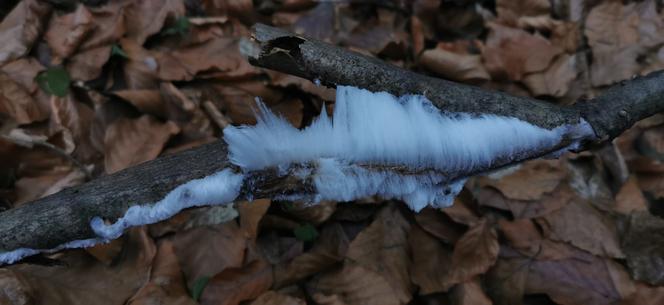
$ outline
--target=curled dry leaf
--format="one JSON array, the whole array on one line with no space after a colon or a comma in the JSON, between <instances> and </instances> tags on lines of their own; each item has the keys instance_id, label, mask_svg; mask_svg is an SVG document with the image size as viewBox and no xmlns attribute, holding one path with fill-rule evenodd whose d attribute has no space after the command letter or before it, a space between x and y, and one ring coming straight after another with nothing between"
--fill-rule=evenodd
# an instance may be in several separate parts
<instances>
[{"instance_id":1,"label":"curled dry leaf","mask_svg":"<svg viewBox=\"0 0 664 305\"><path fill-rule=\"evenodd\" d=\"M447 291L450 285L445 282L447 269L451 268L450 264L452 253L451 249L447 247L416 225L411 227L408 239L412 256L409 266L409 271L412 282L419 287L418 294L423 295Z\"/></svg>"},{"instance_id":2,"label":"curled dry leaf","mask_svg":"<svg viewBox=\"0 0 664 305\"><path fill-rule=\"evenodd\" d=\"M514 221L509 221L502 219L497 223L500 231L507 241L507 244L524 255L535 259L552 260L563 259L572 256L573 252L569 251L569 247L564 244L544 238L531 219L518 219Z\"/></svg>"},{"instance_id":3,"label":"curled dry leaf","mask_svg":"<svg viewBox=\"0 0 664 305\"><path fill-rule=\"evenodd\" d=\"M293 207L288 209L287 213L300 220L304 222L311 223L317 225L321 224L328 220L332 215L336 211L337 203L332 201L326 201L313 205L308 204L301 202L297 202L293 204Z\"/></svg>"},{"instance_id":4,"label":"curled dry leaf","mask_svg":"<svg viewBox=\"0 0 664 305\"><path fill-rule=\"evenodd\" d=\"M482 219L481 221L467 231L457 242L454 248L450 265L451 266L447 273L445 282L449 287L455 284L465 282L480 274L485 273L496 261L500 247L498 242L496 230L492 226L486 219Z\"/></svg>"},{"instance_id":5,"label":"curled dry leaf","mask_svg":"<svg viewBox=\"0 0 664 305\"><path fill-rule=\"evenodd\" d=\"M524 163L517 171L501 178L497 180L493 179L485 178L481 181L481 185L490 186L496 188L508 198L519 200L537 200L542 198L542 196L555 190L564 178L566 174L561 165L560 160L538 160Z\"/></svg>"},{"instance_id":6,"label":"curled dry leaf","mask_svg":"<svg viewBox=\"0 0 664 305\"><path fill-rule=\"evenodd\" d=\"M439 210L431 208L426 208L414 215L417 224L425 231L446 243L452 245L461 237L466 229L465 226L456 223L444 213Z\"/></svg>"},{"instance_id":7,"label":"curled dry leaf","mask_svg":"<svg viewBox=\"0 0 664 305\"><path fill-rule=\"evenodd\" d=\"M566 95L570 89L571 84L575 80L578 73L578 70L576 66L576 55L571 55L563 54L557 58L549 68L544 71L531 74L525 76L522 82L526 85L533 95L538 96L543 96L562 97Z\"/></svg>"},{"instance_id":8,"label":"curled dry leaf","mask_svg":"<svg viewBox=\"0 0 664 305\"><path fill-rule=\"evenodd\" d=\"M648 211L648 203L641 189L638 184L636 176L631 176L622 186L616 195L615 200L615 205L612 210L622 214L630 214L633 212L644 212Z\"/></svg>"},{"instance_id":9,"label":"curled dry leaf","mask_svg":"<svg viewBox=\"0 0 664 305\"><path fill-rule=\"evenodd\" d=\"M549 66L555 57L563 53L563 49L557 45L553 45L550 41L543 37L535 34L531 34L523 30L509 27L495 23L489 23L490 32L482 52L486 67L490 74L499 78L506 76L510 80L522 80L525 74L543 71Z\"/></svg>"},{"instance_id":10,"label":"curled dry leaf","mask_svg":"<svg viewBox=\"0 0 664 305\"><path fill-rule=\"evenodd\" d=\"M238 305L241 301L251 300L256 298L268 290L272 284L272 267L266 262L262 260L256 260L241 268L229 268L217 274L210 279L202 294L200 304L203 305Z\"/></svg>"},{"instance_id":11,"label":"curled dry leaf","mask_svg":"<svg viewBox=\"0 0 664 305\"><path fill-rule=\"evenodd\" d=\"M56 266L44 266L24 264L12 266L1 270L9 270L10 274L5 271L0 271L0 286L5 287L4 282L13 285L14 289L6 289L0 290L0 299L30 300L26 303L8 303L17 305L28 304L78 305L90 304L111 305L125 303L141 285L148 280L153 259L156 251L154 243L147 235L143 229L138 228L130 230L123 257L115 264L109 266L97 261L82 250L75 250L60 257L64 264ZM24 295L8 295L17 292ZM18 282L22 286L16 287Z\"/></svg>"},{"instance_id":12,"label":"curled dry leaf","mask_svg":"<svg viewBox=\"0 0 664 305\"><path fill-rule=\"evenodd\" d=\"M272 200L266 199L258 199L250 202L244 201L237 203L239 213L240 225L243 231L248 239L255 239L258 235L259 224L262 218L265 214L270 206Z\"/></svg>"},{"instance_id":13,"label":"curled dry leaf","mask_svg":"<svg viewBox=\"0 0 664 305\"><path fill-rule=\"evenodd\" d=\"M352 262L345 262L342 268L319 275L314 279L308 282L307 289L314 298L320 300L327 304L362 305L401 305L406 304L400 300L399 292L396 292L383 276Z\"/></svg>"},{"instance_id":14,"label":"curled dry leaf","mask_svg":"<svg viewBox=\"0 0 664 305\"><path fill-rule=\"evenodd\" d=\"M428 69L451 80L460 81L483 80L489 80L490 77L482 62L482 58L480 55L466 54L461 54L440 48L423 51L419 59L419 64Z\"/></svg>"},{"instance_id":15,"label":"curled dry leaf","mask_svg":"<svg viewBox=\"0 0 664 305\"><path fill-rule=\"evenodd\" d=\"M38 0L28 0L24 1L20 1L14 8L9 15L4 18L0 24L0 41L2 41L2 45L0 45L0 66L8 62L18 58L28 53L41 34L51 12L51 5Z\"/></svg>"},{"instance_id":16,"label":"curled dry leaf","mask_svg":"<svg viewBox=\"0 0 664 305\"><path fill-rule=\"evenodd\" d=\"M412 289L408 273L408 263L409 265L407 235L410 225L395 205L390 205L379 211L371 225L358 234L356 238L350 244L346 257L351 261L383 277L390 285L399 303L407 303L411 298Z\"/></svg>"},{"instance_id":17,"label":"curled dry leaf","mask_svg":"<svg viewBox=\"0 0 664 305\"><path fill-rule=\"evenodd\" d=\"M112 47L110 46L102 46L79 52L68 58L65 66L70 75L73 80L88 81L98 78L101 74L105 63L110 59Z\"/></svg>"},{"instance_id":18,"label":"curled dry leaf","mask_svg":"<svg viewBox=\"0 0 664 305\"><path fill-rule=\"evenodd\" d=\"M632 276L637 280L643 281L652 285L664 285L664 247L661 242L664 237L664 220L647 212L639 212L631 214L627 221L626 228L622 234L622 245L626 255L627 266Z\"/></svg>"},{"instance_id":19,"label":"curled dry leaf","mask_svg":"<svg viewBox=\"0 0 664 305\"><path fill-rule=\"evenodd\" d=\"M173 21L180 17L185 15L185 5L183 0L149 0L147 1L131 1L131 4L125 8L126 12L124 15L127 34L128 38L135 40L140 45L144 44L148 37L161 31L167 19Z\"/></svg>"},{"instance_id":20,"label":"curled dry leaf","mask_svg":"<svg viewBox=\"0 0 664 305\"><path fill-rule=\"evenodd\" d=\"M461 305L492 305L493 303L489 298L484 292L480 284L478 279L474 279L457 285L453 288L451 294L451 298L454 304Z\"/></svg>"},{"instance_id":21,"label":"curled dry leaf","mask_svg":"<svg viewBox=\"0 0 664 305\"><path fill-rule=\"evenodd\" d=\"M134 1L122 0L116 1L106 1L103 5L95 7L87 7L92 15L93 29L94 29L82 43L79 49L83 51L113 44L120 40L126 32L125 21L125 11L127 6Z\"/></svg>"},{"instance_id":22,"label":"curled dry leaf","mask_svg":"<svg viewBox=\"0 0 664 305\"><path fill-rule=\"evenodd\" d=\"M272 291L267 291L257 298L257 299L250 303L250 305L305 305L306 303L304 300L286 295L278 292Z\"/></svg>"},{"instance_id":23,"label":"curled dry leaf","mask_svg":"<svg viewBox=\"0 0 664 305\"><path fill-rule=\"evenodd\" d=\"M171 136L179 132L179 128L172 122L162 123L148 115L144 115L137 119L120 119L114 122L107 128L104 140L105 152L105 167L107 173L113 173L130 166L156 158L162 150L165 144Z\"/></svg>"},{"instance_id":24,"label":"curled dry leaf","mask_svg":"<svg viewBox=\"0 0 664 305\"><path fill-rule=\"evenodd\" d=\"M16 82L7 74L3 72L0 72L0 113L5 115L13 119L19 124L26 124L43 120L48 117L48 110L42 108L38 102L30 94L25 87Z\"/></svg>"},{"instance_id":25,"label":"curled dry leaf","mask_svg":"<svg viewBox=\"0 0 664 305\"><path fill-rule=\"evenodd\" d=\"M526 263L529 268L525 285L526 293L545 293L555 302L559 304L599 305L612 304L632 294L635 289L633 282L622 266L612 260L600 258L579 250L570 249L575 252L575 256L561 260L534 260Z\"/></svg>"},{"instance_id":26,"label":"curled dry leaf","mask_svg":"<svg viewBox=\"0 0 664 305\"><path fill-rule=\"evenodd\" d=\"M594 7L590 12L585 22L585 35L592 50L593 60L591 67L591 81L594 86L606 85L628 78L638 73L640 68L637 59L649 49L664 42L664 36L661 31L664 27L664 19L658 11L654 0L650 0L637 3L624 4L621 2L608 1Z\"/></svg>"},{"instance_id":27,"label":"curled dry leaf","mask_svg":"<svg viewBox=\"0 0 664 305\"><path fill-rule=\"evenodd\" d=\"M180 305L195 305L196 303L190 296L183 279L182 274L174 249L173 243L169 240L163 240L159 243L153 263L149 281L143 285L127 303L133 305L167 304Z\"/></svg>"},{"instance_id":28,"label":"curled dry leaf","mask_svg":"<svg viewBox=\"0 0 664 305\"><path fill-rule=\"evenodd\" d=\"M187 284L191 289L195 281L204 277L211 277L218 273L230 268L237 268L241 267L244 261L247 242L242 230L233 220L226 223L213 226L196 228L179 233L174 236L173 241L174 250L186 279Z\"/></svg>"},{"instance_id":29,"label":"curled dry leaf","mask_svg":"<svg viewBox=\"0 0 664 305\"><path fill-rule=\"evenodd\" d=\"M501 19L512 20L522 16L528 16L549 15L551 7L550 1L546 0L496 0L496 11Z\"/></svg>"},{"instance_id":30,"label":"curled dry leaf","mask_svg":"<svg viewBox=\"0 0 664 305\"><path fill-rule=\"evenodd\" d=\"M319 237L310 250L294 258L289 262L278 264L275 268L275 287L283 287L327 269L344 259L348 246L350 242L342 226L337 223L331 223L324 226Z\"/></svg>"},{"instance_id":31,"label":"curled dry leaf","mask_svg":"<svg viewBox=\"0 0 664 305\"><path fill-rule=\"evenodd\" d=\"M45 39L53 55L53 62L57 65L69 56L73 54L94 28L93 17L91 13L84 4L79 4L76 10L71 13L51 18L48 28L45 34Z\"/></svg>"},{"instance_id":32,"label":"curled dry leaf","mask_svg":"<svg viewBox=\"0 0 664 305\"><path fill-rule=\"evenodd\" d=\"M563 208L544 216L538 222L548 230L553 233L550 237L551 239L568 242L595 255L616 258L624 258L625 256L621 249L615 224L611 218L597 210L588 202L576 199L572 201Z\"/></svg>"}]
</instances>

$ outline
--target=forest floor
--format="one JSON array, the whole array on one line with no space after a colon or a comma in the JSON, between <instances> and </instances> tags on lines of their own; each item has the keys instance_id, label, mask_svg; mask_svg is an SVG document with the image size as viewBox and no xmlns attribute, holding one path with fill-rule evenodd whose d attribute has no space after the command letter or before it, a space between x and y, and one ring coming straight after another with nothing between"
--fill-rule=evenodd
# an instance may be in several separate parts
<instances>
[{"instance_id":1,"label":"forest floor","mask_svg":"<svg viewBox=\"0 0 664 305\"><path fill-rule=\"evenodd\" d=\"M250 36L249 29L256 21L278 26L436 77L564 104L591 98L612 84L664 68L664 15L660 1L526 0L404 0L324 1L302 0L23 0L2 2L0 16L0 210L13 208L66 188L168 154L220 139L225 125L254 123L254 98L258 96L297 127L307 126L323 107L333 107L334 91L303 79L251 66L239 52L239 41ZM0 304L315 304L340 305L441 304L593 304L664 305L664 253L664 114L638 123L606 147L553 160L535 160L502 172L470 179L451 208L413 213L401 202L370 198L348 203L325 202L315 206L266 200L236 202L233 206L190 209L167 221L130 230L125 236L106 245L37 257L0 269Z\"/></svg>"}]
</instances>

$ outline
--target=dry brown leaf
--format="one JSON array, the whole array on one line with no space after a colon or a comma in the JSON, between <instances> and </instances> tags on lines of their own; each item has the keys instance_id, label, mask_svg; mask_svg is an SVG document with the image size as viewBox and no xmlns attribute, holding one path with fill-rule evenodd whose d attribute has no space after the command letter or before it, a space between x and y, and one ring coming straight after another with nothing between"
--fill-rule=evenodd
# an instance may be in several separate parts
<instances>
[{"instance_id":1,"label":"dry brown leaf","mask_svg":"<svg viewBox=\"0 0 664 305\"><path fill-rule=\"evenodd\" d=\"M485 80L489 80L490 77L482 62L482 58L480 55L466 54L461 54L439 48L423 51L419 59L419 64L424 67L446 78L457 81Z\"/></svg>"},{"instance_id":2,"label":"dry brown leaf","mask_svg":"<svg viewBox=\"0 0 664 305\"><path fill-rule=\"evenodd\" d=\"M127 55L127 59L124 64L123 72L127 88L133 90L147 90L159 88L159 74L162 69L155 54L145 49L134 41L129 39L122 39L119 43ZM170 61L163 69L167 71L179 71L176 73L185 73L183 68L179 65L177 61Z\"/></svg>"},{"instance_id":3,"label":"dry brown leaf","mask_svg":"<svg viewBox=\"0 0 664 305\"><path fill-rule=\"evenodd\" d=\"M112 94L130 103L140 111L143 113L150 114L160 118L167 118L167 106L162 99L160 91L153 89L138 89L134 90L123 90L113 91Z\"/></svg>"},{"instance_id":4,"label":"dry brown leaf","mask_svg":"<svg viewBox=\"0 0 664 305\"><path fill-rule=\"evenodd\" d=\"M536 200L541 199L543 195L554 191L566 175L565 171L562 168L562 163L557 160L539 160L525 163L515 172L499 179L484 178L481 185L487 185L495 188L501 191L507 198L519 200Z\"/></svg>"},{"instance_id":5,"label":"dry brown leaf","mask_svg":"<svg viewBox=\"0 0 664 305\"><path fill-rule=\"evenodd\" d=\"M588 202L578 199L572 201L564 207L539 219L539 223L552 232L551 239L568 242L575 246L600 256L606 256L614 258L624 258L625 256L621 249L615 223L608 217L596 209Z\"/></svg>"},{"instance_id":6,"label":"dry brown leaf","mask_svg":"<svg viewBox=\"0 0 664 305\"><path fill-rule=\"evenodd\" d=\"M333 222L323 227L320 236L313 245L312 249L294 258L290 262L278 264L275 268L275 287L282 287L290 284L318 273L343 260L350 242L343 228L337 223Z\"/></svg>"},{"instance_id":7,"label":"dry brown leaf","mask_svg":"<svg viewBox=\"0 0 664 305\"><path fill-rule=\"evenodd\" d=\"M204 0L202 4L203 8L208 14L212 15L239 19L245 23L250 24L254 24L254 15L255 9L252 0L237 0L233 1L223 0Z\"/></svg>"},{"instance_id":8,"label":"dry brown leaf","mask_svg":"<svg viewBox=\"0 0 664 305\"><path fill-rule=\"evenodd\" d=\"M372 270L385 278L392 288L400 303L407 303L412 297L412 290L408 270L409 263L407 234L410 229L410 225L395 205L390 205L379 211L371 225L361 232L357 236L350 244L346 256L350 260L367 269Z\"/></svg>"},{"instance_id":9,"label":"dry brown leaf","mask_svg":"<svg viewBox=\"0 0 664 305\"><path fill-rule=\"evenodd\" d=\"M0 290L0 299L29 300L27 304L80 305L96 304L105 305L123 304L148 279L153 258L156 251L154 243L147 235L143 229L137 228L130 231L122 259L110 267L97 261L83 251L76 250L60 257L64 264L57 266L44 266L24 264L12 266L0 272L0 282L0 286L5 287L5 283L14 289ZM17 305L25 303L9 303Z\"/></svg>"},{"instance_id":10,"label":"dry brown leaf","mask_svg":"<svg viewBox=\"0 0 664 305\"><path fill-rule=\"evenodd\" d=\"M248 202L244 201L237 203L237 208L239 213L240 225L242 230L245 234L246 238L251 239L255 239L258 235L259 224L262 218L265 214L270 206L272 200L266 199L259 199L257 200Z\"/></svg>"},{"instance_id":11,"label":"dry brown leaf","mask_svg":"<svg viewBox=\"0 0 664 305\"><path fill-rule=\"evenodd\" d=\"M306 303L304 300L286 295L278 292L272 291L267 291L257 298L257 299L250 303L250 305L305 305Z\"/></svg>"},{"instance_id":12,"label":"dry brown leaf","mask_svg":"<svg viewBox=\"0 0 664 305\"><path fill-rule=\"evenodd\" d=\"M498 305L522 305L525 292L525 282L527 279L529 262L524 259L513 259L499 258L496 263L485 276L484 282L492 300Z\"/></svg>"},{"instance_id":13,"label":"dry brown leaf","mask_svg":"<svg viewBox=\"0 0 664 305\"><path fill-rule=\"evenodd\" d=\"M468 281L477 275L485 273L496 261L500 247L497 238L497 234L494 228L488 223L487 219L482 219L478 224L471 228L459 239L455 245L449 270L446 275L446 283L448 287L456 284Z\"/></svg>"},{"instance_id":14,"label":"dry brown leaf","mask_svg":"<svg viewBox=\"0 0 664 305\"><path fill-rule=\"evenodd\" d=\"M45 34L45 39L53 55L53 63L58 64L74 53L81 44L94 29L93 19L92 15L85 5L79 4L77 8L74 12L68 14L57 16L51 19Z\"/></svg>"},{"instance_id":15,"label":"dry brown leaf","mask_svg":"<svg viewBox=\"0 0 664 305\"><path fill-rule=\"evenodd\" d=\"M399 293L394 290L384 277L370 270L351 262L346 262L342 268L334 271L322 274L307 283L307 288L316 299L323 300L324 304L365 305L402 305L406 303L399 301Z\"/></svg>"},{"instance_id":16,"label":"dry brown leaf","mask_svg":"<svg viewBox=\"0 0 664 305\"><path fill-rule=\"evenodd\" d=\"M260 260L256 260L241 268L229 268L217 274L210 279L202 294L200 302L201 305L236 305L243 301L255 299L269 289L272 284L272 268L267 262Z\"/></svg>"},{"instance_id":17,"label":"dry brown leaf","mask_svg":"<svg viewBox=\"0 0 664 305\"><path fill-rule=\"evenodd\" d=\"M609 259L602 259L579 250L571 249L576 252L574 257L562 260L535 260L528 263L529 271L526 282L526 293L546 293L555 303L569 305L602 305L614 303L632 294L635 289L633 282L622 266Z\"/></svg>"},{"instance_id":18,"label":"dry brown leaf","mask_svg":"<svg viewBox=\"0 0 664 305\"><path fill-rule=\"evenodd\" d=\"M126 11L124 15L127 37L134 40L141 45L152 35L158 33L164 26L167 20L175 21L177 18L185 15L185 5L183 0L149 0L145 1L132 1L130 5L126 7Z\"/></svg>"},{"instance_id":19,"label":"dry brown leaf","mask_svg":"<svg viewBox=\"0 0 664 305\"><path fill-rule=\"evenodd\" d=\"M172 239L176 255L186 279L187 285L191 288L195 281L204 277L211 277L218 273L230 268L238 268L242 266L245 258L245 249L247 244L247 240L239 226L233 221L218 225L206 227L200 227L177 233Z\"/></svg>"},{"instance_id":20,"label":"dry brown leaf","mask_svg":"<svg viewBox=\"0 0 664 305\"><path fill-rule=\"evenodd\" d=\"M19 124L26 124L43 120L48 117L48 110L43 109L40 105L23 86L17 83L7 74L3 72L0 72L0 114L3 114L13 119Z\"/></svg>"},{"instance_id":21,"label":"dry brown leaf","mask_svg":"<svg viewBox=\"0 0 664 305\"><path fill-rule=\"evenodd\" d=\"M550 1L546 0L496 0L496 10L500 19L512 20L522 16L528 16L549 15L551 7Z\"/></svg>"},{"instance_id":22,"label":"dry brown leaf","mask_svg":"<svg viewBox=\"0 0 664 305\"><path fill-rule=\"evenodd\" d=\"M628 78L638 73L640 67L636 60L649 49L664 42L664 37L661 33L664 28L664 19L657 11L655 1L649 0L638 3L631 3L624 5L620 2L612 1L604 2L591 10L585 22L585 34L593 53L593 59L591 67L591 81L594 86L606 85Z\"/></svg>"},{"instance_id":23,"label":"dry brown leaf","mask_svg":"<svg viewBox=\"0 0 664 305\"><path fill-rule=\"evenodd\" d=\"M644 212L648 210L648 203L641 190L638 184L638 180L635 176L631 176L622 186L616 195L613 210L619 213L625 214L629 214L633 212Z\"/></svg>"},{"instance_id":24,"label":"dry brown leaf","mask_svg":"<svg viewBox=\"0 0 664 305\"><path fill-rule=\"evenodd\" d=\"M9 14L4 18L0 24L0 41L2 41L2 45L0 45L0 66L1 66L28 53L41 34L48 21L48 17L51 12L51 5L38 0L26 0L19 2Z\"/></svg>"},{"instance_id":25,"label":"dry brown leaf","mask_svg":"<svg viewBox=\"0 0 664 305\"><path fill-rule=\"evenodd\" d=\"M547 239L544 239L542 235L538 230L532 220L528 219L519 219L512 221L501 219L498 223L500 231L507 241L507 244L524 255L537 259L552 260L563 259L572 256L572 254L568 247L564 244Z\"/></svg>"},{"instance_id":26,"label":"dry brown leaf","mask_svg":"<svg viewBox=\"0 0 664 305\"><path fill-rule=\"evenodd\" d=\"M542 72L525 75L523 82L534 96L544 96L561 97L565 96L568 92L572 83L576 78L578 71L576 65L576 55L570 55L564 54L558 57L549 68Z\"/></svg>"},{"instance_id":27,"label":"dry brown leaf","mask_svg":"<svg viewBox=\"0 0 664 305\"><path fill-rule=\"evenodd\" d=\"M120 119L114 122L107 128L104 140L105 152L105 168L107 173L113 173L130 166L154 159L160 154L165 144L171 136L179 132L179 128L173 122L161 123L149 115L144 115L137 119Z\"/></svg>"},{"instance_id":28,"label":"dry brown leaf","mask_svg":"<svg viewBox=\"0 0 664 305\"><path fill-rule=\"evenodd\" d=\"M452 220L457 223L472 227L480 221L480 217L475 213L471 207L471 199L466 197L463 193L455 198L453 206L447 207L442 209L442 212L446 214Z\"/></svg>"},{"instance_id":29,"label":"dry brown leaf","mask_svg":"<svg viewBox=\"0 0 664 305\"><path fill-rule=\"evenodd\" d=\"M418 213L414 213L415 220L425 231L446 243L453 244L462 236L466 228L462 225L457 224L442 212L439 210L431 208L426 208Z\"/></svg>"},{"instance_id":30,"label":"dry brown leaf","mask_svg":"<svg viewBox=\"0 0 664 305\"><path fill-rule=\"evenodd\" d=\"M409 266L409 272L413 283L419 287L418 294L423 295L448 291L449 285L445 282L446 278L446 273L448 269L451 261L452 252L450 248L446 247L440 242L420 228L416 225L412 226L408 237L412 259Z\"/></svg>"},{"instance_id":31,"label":"dry brown leaf","mask_svg":"<svg viewBox=\"0 0 664 305\"><path fill-rule=\"evenodd\" d=\"M79 49L84 51L115 43L120 40L126 32L124 15L127 6L131 4L134 1L126 0L120 0L116 1L107 1L104 5L95 7L89 6L88 7L93 17L94 30L87 37L82 43Z\"/></svg>"},{"instance_id":32,"label":"dry brown leaf","mask_svg":"<svg viewBox=\"0 0 664 305\"><path fill-rule=\"evenodd\" d=\"M88 105L78 102L71 93L65 97L60 97L52 96L50 100L51 112L51 117L50 124L52 132L64 130L72 136L75 146L72 156L77 160L84 163L90 163L101 158L101 154L104 148L101 147L97 137L102 135L102 131L96 129L98 122L95 122L95 113Z\"/></svg>"},{"instance_id":33,"label":"dry brown leaf","mask_svg":"<svg viewBox=\"0 0 664 305\"><path fill-rule=\"evenodd\" d=\"M313 205L302 202L295 202L286 212L299 220L307 223L311 223L315 225L319 225L323 223L329 219L336 210L337 202L331 201L324 201L317 204Z\"/></svg>"},{"instance_id":34,"label":"dry brown leaf","mask_svg":"<svg viewBox=\"0 0 664 305\"><path fill-rule=\"evenodd\" d=\"M561 47L554 45L548 40L542 36L531 34L523 30L509 27L495 23L487 23L490 30L485 46L482 51L485 65L490 74L499 78L506 76L510 80L521 80L525 74L542 71L549 67L554 58L564 52Z\"/></svg>"},{"instance_id":35,"label":"dry brown leaf","mask_svg":"<svg viewBox=\"0 0 664 305\"><path fill-rule=\"evenodd\" d=\"M470 281L459 284L454 287L451 292L451 299L453 300L453 304L460 305L492 305L493 303L484 292L480 284L478 279L470 280Z\"/></svg>"},{"instance_id":36,"label":"dry brown leaf","mask_svg":"<svg viewBox=\"0 0 664 305\"><path fill-rule=\"evenodd\" d=\"M79 52L68 58L66 64L66 68L73 80L88 81L98 78L101 74L105 63L108 61L111 55L112 46L101 46L98 47Z\"/></svg>"},{"instance_id":37,"label":"dry brown leaf","mask_svg":"<svg viewBox=\"0 0 664 305\"><path fill-rule=\"evenodd\" d=\"M135 305L167 304L182 305L193 305L197 303L190 297L183 278L181 270L176 257L173 243L169 240L162 240L159 245L153 263L149 282L144 285L128 302L128 304Z\"/></svg>"},{"instance_id":38,"label":"dry brown leaf","mask_svg":"<svg viewBox=\"0 0 664 305\"><path fill-rule=\"evenodd\" d=\"M623 250L625 250L627 265L632 276L636 279L654 285L664 285L664 247L662 244L662 238L664 238L664 220L647 212L640 212L631 214L627 222L625 231L621 234Z\"/></svg>"},{"instance_id":39,"label":"dry brown leaf","mask_svg":"<svg viewBox=\"0 0 664 305\"><path fill-rule=\"evenodd\" d=\"M664 304L664 287L654 287L646 285L641 283L636 283L636 292L629 297L620 302L619 305L657 305Z\"/></svg>"},{"instance_id":40,"label":"dry brown leaf","mask_svg":"<svg viewBox=\"0 0 664 305\"><path fill-rule=\"evenodd\" d=\"M240 52L239 45L239 39L231 37L218 37L204 43L168 52L155 54L159 69L158 74L160 79L165 80L175 81L192 80L195 76L204 77L207 75L224 80L243 79L259 73L258 69L250 64Z\"/></svg>"},{"instance_id":41,"label":"dry brown leaf","mask_svg":"<svg viewBox=\"0 0 664 305\"><path fill-rule=\"evenodd\" d=\"M65 188L81 184L85 181L85 175L79 171L74 170L68 166L54 168L52 171L42 173L35 176L24 175L15 182L16 200L13 205L17 206L53 194ZM53 155L52 158L61 159L61 157Z\"/></svg>"}]
</instances>

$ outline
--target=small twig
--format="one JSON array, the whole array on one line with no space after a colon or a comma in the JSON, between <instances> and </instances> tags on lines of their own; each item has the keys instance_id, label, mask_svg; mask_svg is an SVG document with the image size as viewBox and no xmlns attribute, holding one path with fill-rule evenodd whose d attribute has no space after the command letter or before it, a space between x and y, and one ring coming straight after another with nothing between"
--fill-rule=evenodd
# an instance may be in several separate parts
<instances>
[{"instance_id":1,"label":"small twig","mask_svg":"<svg viewBox=\"0 0 664 305\"><path fill-rule=\"evenodd\" d=\"M230 119L223 115L211 101L207 100L203 102L202 106L205 111L210 117L215 124L222 130L226 127L230 125L231 123Z\"/></svg>"}]
</instances>

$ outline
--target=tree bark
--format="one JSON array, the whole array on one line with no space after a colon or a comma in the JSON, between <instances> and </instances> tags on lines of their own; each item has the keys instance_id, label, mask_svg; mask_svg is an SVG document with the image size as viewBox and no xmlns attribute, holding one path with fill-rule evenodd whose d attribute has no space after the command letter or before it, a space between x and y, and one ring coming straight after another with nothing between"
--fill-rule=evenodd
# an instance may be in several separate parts
<instances>
[{"instance_id":1,"label":"tree bark","mask_svg":"<svg viewBox=\"0 0 664 305\"><path fill-rule=\"evenodd\" d=\"M396 95L423 94L443 111L492 114L515 117L545 128L577 123L583 118L591 124L597 136L590 144L596 144L617 136L639 120L664 111L664 72L658 72L618 84L595 99L570 106L560 106L528 98L518 97L421 75L396 67L375 59L261 24L254 27L254 44L244 44L243 49L253 64L313 80L318 79L325 85L350 85L376 91L387 91ZM21 248L49 249L69 241L95 237L89 225L91 218L98 216L113 221L123 215L130 206L156 202L177 186L193 179L201 178L233 165L228 162L226 145L223 140L176 154L162 157L54 194L5 212L0 213L0 252ZM279 175L274 168L247 173L239 199L264 198L312 191L311 182L292 176ZM500 160L485 171L542 156L565 146L562 142L560 147L551 148L547 151L534 151L517 159ZM474 172L455 173L458 177L478 174ZM586 150L590 145L581 148Z\"/></svg>"}]
</instances>

